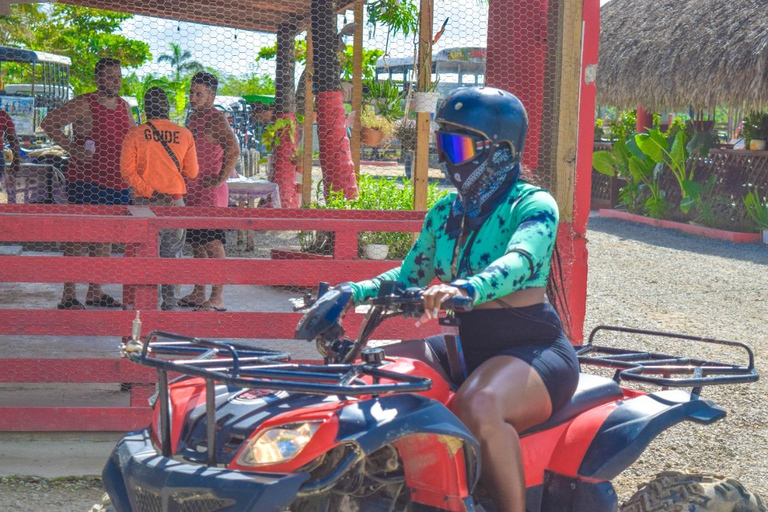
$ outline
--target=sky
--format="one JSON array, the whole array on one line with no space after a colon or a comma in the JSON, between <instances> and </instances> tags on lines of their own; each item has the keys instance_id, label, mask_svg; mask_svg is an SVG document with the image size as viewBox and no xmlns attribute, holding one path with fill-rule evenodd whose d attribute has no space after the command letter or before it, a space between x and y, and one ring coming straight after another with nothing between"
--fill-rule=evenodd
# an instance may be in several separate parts
<instances>
[{"instance_id":1,"label":"sky","mask_svg":"<svg viewBox=\"0 0 768 512\"><path fill-rule=\"evenodd\" d=\"M275 35L220 27L215 27L142 16L136 16L122 24L123 34L130 38L149 42L154 60L138 69L136 74L143 75L149 73L170 74L170 65L155 62L159 56L170 52L169 44L174 43L191 52L194 60L228 74L241 75L254 73L274 75L274 62L257 62L256 57L260 48L273 45L275 41ZM485 46L487 34L487 4L482 0L457 0L445 1L437 0L435 8L433 33L437 32L445 19L449 19L446 30L434 48L434 54L445 48L476 46ZM386 32L380 29L374 31L368 23L364 27L364 48L388 48L388 57L411 57L414 52L413 39L399 35L387 41ZM345 21L340 15L339 26L343 26ZM347 44L352 44L352 37L347 37ZM602 5L610 0L600 0ZM348 22L353 18L350 12Z\"/></svg>"}]
</instances>

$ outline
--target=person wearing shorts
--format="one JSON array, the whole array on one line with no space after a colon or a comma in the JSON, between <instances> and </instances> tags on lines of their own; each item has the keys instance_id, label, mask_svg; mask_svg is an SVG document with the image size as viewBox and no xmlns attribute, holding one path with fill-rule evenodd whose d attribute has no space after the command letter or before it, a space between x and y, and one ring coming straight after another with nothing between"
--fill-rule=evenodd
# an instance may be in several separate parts
<instances>
[{"instance_id":1,"label":"person wearing shorts","mask_svg":"<svg viewBox=\"0 0 768 512\"><path fill-rule=\"evenodd\" d=\"M140 205L165 206L184 206L184 197L187 191L185 179L194 179L198 173L198 163L193 136L189 130L174 123L169 120L170 103L166 92L161 87L151 87L144 93L144 104L146 123L130 129L123 143L121 158L121 171L125 182L131 186L134 196L134 203ZM159 257L180 259L185 239L185 229L165 229L159 231ZM177 306L177 285L162 284L160 290L161 310L174 310Z\"/></svg>"},{"instance_id":2,"label":"person wearing shorts","mask_svg":"<svg viewBox=\"0 0 768 512\"><path fill-rule=\"evenodd\" d=\"M187 206L228 207L228 189L226 181L233 173L240 154L239 143L223 112L214 107L218 81L214 75L206 72L198 72L192 77L190 89L190 106L192 110L187 126L194 136L200 170L197 179L188 181ZM226 257L225 248L225 231L220 229L207 230L189 229L187 233L187 241L191 244L195 258L205 258L222 259ZM179 300L178 305L184 307L192 307L197 311L210 311L221 312L226 311L223 299L223 284L212 284L210 296L206 299L206 288L204 284L196 284L192 292Z\"/></svg>"},{"instance_id":3,"label":"person wearing shorts","mask_svg":"<svg viewBox=\"0 0 768 512\"><path fill-rule=\"evenodd\" d=\"M397 281L407 287L427 287L423 294L425 313L416 325L436 318L444 300L460 295L471 297L475 306L471 312L458 314L460 340L468 375L463 382L454 382L458 389L452 409L481 443L483 466L482 481L497 510L505 512L525 512L525 483L519 433L542 423L569 401L578 385L579 371L577 356L563 329L560 316L549 300L562 307L565 303L559 265L550 265L555 248L559 216L557 204L549 193L521 178L520 162L527 132L527 113L516 96L495 88L474 87L458 89L447 97L435 116L438 155L446 175L459 191L440 199L427 214L422 231L402 265L371 280L350 284L356 304L376 295L382 281ZM410 340L386 348L387 354L424 360L450 381L451 369L443 335L420 340ZM443 283L429 286L435 277Z\"/></svg>"},{"instance_id":4,"label":"person wearing shorts","mask_svg":"<svg viewBox=\"0 0 768 512\"><path fill-rule=\"evenodd\" d=\"M119 95L122 83L120 60L102 57L95 66L96 91L76 97L48 114L41 125L47 136L69 153L70 159L66 174L68 203L75 205L127 205L131 203L131 193L123 181L120 171L120 157L123 140L129 129L135 125L129 106ZM100 284L89 283L84 305L77 299L75 283L65 283L62 297L57 307L61 309L79 310L89 306L117 308L123 306L119 301L103 292ZM79 257L87 256L106 257L111 256L112 244L108 242L98 243L67 243L63 255ZM62 129L72 124L73 137L71 141Z\"/></svg>"}]
</instances>

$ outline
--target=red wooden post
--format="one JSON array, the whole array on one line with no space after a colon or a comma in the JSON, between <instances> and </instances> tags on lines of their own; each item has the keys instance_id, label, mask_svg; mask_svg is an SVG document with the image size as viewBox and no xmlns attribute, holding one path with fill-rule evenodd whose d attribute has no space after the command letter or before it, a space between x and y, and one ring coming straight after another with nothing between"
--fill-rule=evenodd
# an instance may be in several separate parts
<instances>
[{"instance_id":1,"label":"red wooden post","mask_svg":"<svg viewBox=\"0 0 768 512\"><path fill-rule=\"evenodd\" d=\"M504 89L516 95L523 102L529 117L529 129L523 156L523 165L533 169L537 168L542 125L544 95L543 97L547 44L547 20L548 0L497 0L489 2L486 82L488 86ZM510 16L527 22L515 24L514 30L510 30Z\"/></svg>"},{"instance_id":2,"label":"red wooden post","mask_svg":"<svg viewBox=\"0 0 768 512\"><path fill-rule=\"evenodd\" d=\"M123 300L124 308L128 310L158 310L158 295L157 284L142 284L140 285L124 285ZM125 257L136 257L157 258L159 254L158 231L154 223L148 223L145 242L135 244L126 244ZM132 206L128 208L131 216L139 218L152 219L157 218L148 206Z\"/></svg>"},{"instance_id":3,"label":"red wooden post","mask_svg":"<svg viewBox=\"0 0 768 512\"><path fill-rule=\"evenodd\" d=\"M575 154L555 148L557 156L553 161L558 171L556 192L561 211L561 223L558 239L563 265L563 277L568 286L567 292L571 321L570 338L577 342L583 339L583 326L586 308L587 261L586 228L590 205L592 151L595 99L594 75L596 70L599 35L599 0L583 0L578 10L571 4L552 4L547 0L498 0L489 3L487 78L487 85L508 90L519 97L525 106L529 117L529 130L523 157L523 165L534 169L541 164L539 160L545 100L552 101L556 108L568 108L558 112L559 127L554 127L552 131L559 134L558 140L573 133L568 121L575 110L569 100L562 100L578 88L578 136ZM546 79L548 39L556 38L561 45L568 35L567 44L572 44L571 36L581 40L581 64L577 80L558 76L556 87L561 88L555 99L545 97L545 91L551 95L555 93ZM559 14L577 12L578 17L565 17L556 25L563 33L547 34L547 20L549 12L554 6L564 10ZM572 72L572 59L561 64L563 74ZM526 21L515 25L510 31L510 17L513 13L516 19ZM569 183L574 183L572 192L567 191ZM574 48L566 45L565 50Z\"/></svg>"},{"instance_id":4,"label":"red wooden post","mask_svg":"<svg viewBox=\"0 0 768 512\"><path fill-rule=\"evenodd\" d=\"M642 106L638 106L637 111L636 130L638 133L642 132L646 132L653 127L653 112L644 110Z\"/></svg>"},{"instance_id":5,"label":"red wooden post","mask_svg":"<svg viewBox=\"0 0 768 512\"><path fill-rule=\"evenodd\" d=\"M337 259L344 260L357 259L358 253L358 233L354 231L335 231L334 258Z\"/></svg>"}]
</instances>

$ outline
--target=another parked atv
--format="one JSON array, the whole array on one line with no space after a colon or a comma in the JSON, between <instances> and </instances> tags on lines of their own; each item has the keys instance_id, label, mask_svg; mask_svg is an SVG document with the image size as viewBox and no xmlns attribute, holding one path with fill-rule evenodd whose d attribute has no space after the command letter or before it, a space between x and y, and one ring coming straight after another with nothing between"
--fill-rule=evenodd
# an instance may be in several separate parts
<instances>
[{"instance_id":1,"label":"another parked atv","mask_svg":"<svg viewBox=\"0 0 768 512\"><path fill-rule=\"evenodd\" d=\"M253 512L386 511L479 511L474 495L481 467L478 442L450 410L456 388L423 362L386 356L381 348L366 349L367 341L381 321L399 315L418 317L422 312L421 291L387 282L371 304L357 341L346 338L340 322L352 298L346 290L322 287L317 300L305 297L307 311L297 328L297 338L315 341L326 364L295 364L286 362L287 354L157 332L128 343L123 350L132 362L158 369L159 388L151 427L126 435L118 444L102 474L113 508L119 512L222 511ZM542 424L521 434L527 486L527 507L530 512L612 512L620 510L611 480L632 463L658 434L683 420L708 425L726 416L724 409L699 397L704 386L757 381L752 350L742 343L612 327L598 327L578 353L582 364L616 369L613 379L583 373L578 388L570 403ZM734 481L698 475L667 473L648 484L622 507L622 511L766 511L761 501ZM611 330L733 346L744 350L749 363L738 365L593 345L594 335ZM659 385L663 390L649 393L618 385L623 381ZM472 308L462 297L445 304L454 311ZM171 373L180 375L168 382Z\"/></svg>"}]
</instances>

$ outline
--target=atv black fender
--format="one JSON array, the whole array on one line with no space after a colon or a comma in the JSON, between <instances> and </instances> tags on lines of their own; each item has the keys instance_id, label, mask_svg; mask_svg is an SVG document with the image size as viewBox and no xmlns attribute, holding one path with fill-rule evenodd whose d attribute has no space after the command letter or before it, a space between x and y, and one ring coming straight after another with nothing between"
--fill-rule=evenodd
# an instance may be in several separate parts
<instances>
[{"instance_id":1,"label":"atv black fender","mask_svg":"<svg viewBox=\"0 0 768 512\"><path fill-rule=\"evenodd\" d=\"M479 443L459 419L440 402L416 394L400 394L381 397L354 403L339 411L339 428L337 439L338 443L356 443L364 454L368 455L383 447L408 436L422 434L458 439L463 447L467 470L467 487L473 490L480 473Z\"/></svg>"},{"instance_id":2,"label":"atv black fender","mask_svg":"<svg viewBox=\"0 0 768 512\"><path fill-rule=\"evenodd\" d=\"M683 390L669 390L649 394L617 402L617 406L605 419L589 445L578 469L579 476L601 480L611 480L634 462L646 448L652 440L662 432L682 421L691 421L701 424L708 425L724 417L727 412L710 401L701 399Z\"/></svg>"}]
</instances>

